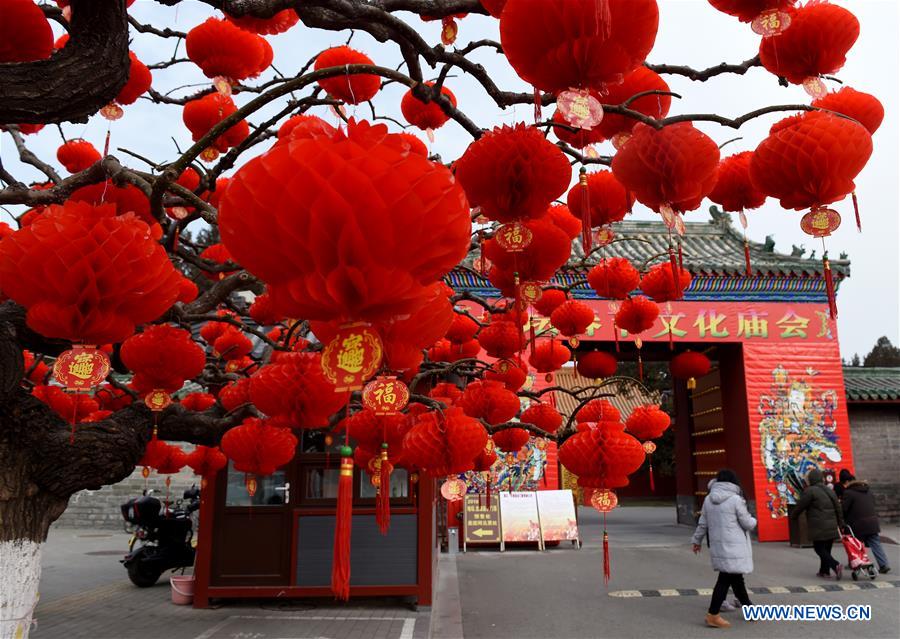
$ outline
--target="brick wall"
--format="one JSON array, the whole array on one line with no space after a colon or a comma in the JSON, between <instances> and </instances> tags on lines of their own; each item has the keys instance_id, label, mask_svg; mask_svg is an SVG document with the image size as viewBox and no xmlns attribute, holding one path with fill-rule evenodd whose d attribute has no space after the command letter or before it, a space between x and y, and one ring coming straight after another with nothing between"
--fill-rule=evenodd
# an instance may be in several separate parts
<instances>
[{"instance_id":1,"label":"brick wall","mask_svg":"<svg viewBox=\"0 0 900 639\"><path fill-rule=\"evenodd\" d=\"M852 403L848 406L851 434L857 477L869 482L881 517L886 520L895 521L900 520L900 473L897 466L900 461L900 406L887 404L875 405Z\"/></svg>"},{"instance_id":2,"label":"brick wall","mask_svg":"<svg viewBox=\"0 0 900 639\"><path fill-rule=\"evenodd\" d=\"M166 493L165 476L153 473L145 480L138 468L132 475L117 484L103 487L95 491L85 490L73 495L65 512L54 525L62 527L121 529L124 523L119 506L132 497L139 497L145 487L156 490L154 495L164 502ZM188 469L171 476L171 483L169 493L171 501L181 497L183 492L193 484L199 485L199 478Z\"/></svg>"}]
</instances>

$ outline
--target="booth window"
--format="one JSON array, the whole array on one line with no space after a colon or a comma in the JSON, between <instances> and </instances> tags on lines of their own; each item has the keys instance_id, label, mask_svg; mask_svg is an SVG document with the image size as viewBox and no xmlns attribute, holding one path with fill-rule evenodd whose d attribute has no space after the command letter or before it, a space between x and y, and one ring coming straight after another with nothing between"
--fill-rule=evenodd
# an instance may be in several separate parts
<instances>
[{"instance_id":1,"label":"booth window","mask_svg":"<svg viewBox=\"0 0 900 639\"><path fill-rule=\"evenodd\" d=\"M281 469L268 476L256 476L257 488L252 498L248 492L245 483L246 474L235 470L229 461L228 470L228 477L226 495L226 506L232 507L251 506L266 506L283 505L285 493L284 489L286 484L285 471Z\"/></svg>"},{"instance_id":2,"label":"booth window","mask_svg":"<svg viewBox=\"0 0 900 639\"><path fill-rule=\"evenodd\" d=\"M304 475L303 480L303 500L326 500L337 499L340 471L337 467L328 468L308 466L304 466L303 471Z\"/></svg>"},{"instance_id":3,"label":"booth window","mask_svg":"<svg viewBox=\"0 0 900 639\"><path fill-rule=\"evenodd\" d=\"M404 499L409 496L408 490L409 486L407 470L400 468L395 468L390 476L390 498ZM362 499L375 499L376 495L376 489L369 480L366 474L361 479L359 485L359 497Z\"/></svg>"}]
</instances>

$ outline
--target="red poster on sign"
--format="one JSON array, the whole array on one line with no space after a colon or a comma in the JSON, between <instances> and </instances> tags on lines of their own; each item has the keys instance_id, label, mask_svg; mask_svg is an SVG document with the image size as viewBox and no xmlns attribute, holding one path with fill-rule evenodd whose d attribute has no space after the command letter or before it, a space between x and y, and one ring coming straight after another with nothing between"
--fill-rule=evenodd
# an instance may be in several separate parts
<instances>
[{"instance_id":1,"label":"red poster on sign","mask_svg":"<svg viewBox=\"0 0 900 639\"><path fill-rule=\"evenodd\" d=\"M854 468L841 362L838 345L836 341L829 344L787 346L783 344L744 344L744 359L756 506L760 541L779 541L788 539L787 507L795 502L801 492L805 475L812 468L826 469Z\"/></svg>"}]
</instances>

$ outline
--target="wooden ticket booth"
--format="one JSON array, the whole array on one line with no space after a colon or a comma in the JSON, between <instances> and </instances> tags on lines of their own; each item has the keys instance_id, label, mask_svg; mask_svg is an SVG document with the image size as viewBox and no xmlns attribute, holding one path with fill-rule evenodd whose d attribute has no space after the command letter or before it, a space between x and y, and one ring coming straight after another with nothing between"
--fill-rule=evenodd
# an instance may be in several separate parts
<instances>
[{"instance_id":1,"label":"wooden ticket booth","mask_svg":"<svg viewBox=\"0 0 900 639\"><path fill-rule=\"evenodd\" d=\"M340 457L336 444L326 454L320 433L305 433L293 461L269 477L258 477L256 492L251 498L245 485L245 475L228 466L202 488L197 559L195 565L195 607L206 607L213 598L278 598L333 597L330 587ZM382 535L375 523L375 490L362 468L354 469L354 501L351 543L351 596L395 596L412 598L417 605L430 605L436 559L435 492L433 480L411 481L405 469L396 468L391 477L391 517L389 533Z\"/></svg>"}]
</instances>

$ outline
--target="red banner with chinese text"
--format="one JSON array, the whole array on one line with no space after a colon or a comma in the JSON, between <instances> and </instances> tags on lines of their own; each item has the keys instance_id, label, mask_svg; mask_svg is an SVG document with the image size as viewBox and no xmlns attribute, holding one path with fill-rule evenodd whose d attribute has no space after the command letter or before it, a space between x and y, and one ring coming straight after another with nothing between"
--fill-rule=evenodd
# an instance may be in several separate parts
<instances>
[{"instance_id":1,"label":"red banner with chinese text","mask_svg":"<svg viewBox=\"0 0 900 639\"><path fill-rule=\"evenodd\" d=\"M788 539L787 506L794 503L802 490L803 478L811 468L838 470L842 468L854 469L842 368L837 340L828 344L807 345L799 343L792 346L778 343L749 343L744 345L744 361L756 508L760 541L782 541Z\"/></svg>"}]
</instances>

